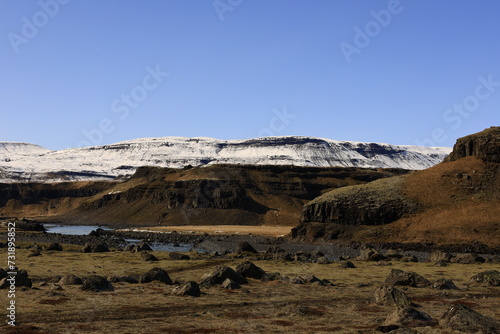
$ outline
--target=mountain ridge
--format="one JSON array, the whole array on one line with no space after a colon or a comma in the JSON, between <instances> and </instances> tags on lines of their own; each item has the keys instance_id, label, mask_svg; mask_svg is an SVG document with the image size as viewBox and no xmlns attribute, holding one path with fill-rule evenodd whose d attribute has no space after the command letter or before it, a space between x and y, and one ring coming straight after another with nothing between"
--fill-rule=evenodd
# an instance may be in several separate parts
<instances>
[{"instance_id":1,"label":"mountain ridge","mask_svg":"<svg viewBox=\"0 0 500 334\"><path fill-rule=\"evenodd\" d=\"M0 182L49 182L99 180L112 180L120 177L132 175L140 166L154 166L172 168L221 164L250 165L285 165L319 167L399 168L414 170L424 169L439 163L451 152L451 148L439 147L425 147L410 145L394 145L383 143L368 143L353 141L345 141L303 136L277 136L259 138L230 140L224 140L205 137L162 137L140 138L107 145L51 151L34 144L0 142ZM15 146L17 154L11 153Z\"/></svg>"}]
</instances>

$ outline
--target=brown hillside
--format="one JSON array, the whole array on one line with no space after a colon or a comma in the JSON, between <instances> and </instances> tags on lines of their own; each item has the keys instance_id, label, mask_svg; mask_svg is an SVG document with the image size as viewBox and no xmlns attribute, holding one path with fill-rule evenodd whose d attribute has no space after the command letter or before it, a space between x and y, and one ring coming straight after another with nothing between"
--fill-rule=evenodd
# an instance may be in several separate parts
<instances>
[{"instance_id":1,"label":"brown hillside","mask_svg":"<svg viewBox=\"0 0 500 334\"><path fill-rule=\"evenodd\" d=\"M377 179L407 173L401 170L383 170L352 168L316 168L285 166L253 166L213 165L215 166L191 168L181 170L149 167L140 168L130 179L120 182L41 184L30 184L0 185L0 216L6 217L47 216L43 219L78 223L138 226L167 225L274 225L293 226L297 224L302 206L308 201L335 188L366 183Z\"/></svg>"},{"instance_id":2,"label":"brown hillside","mask_svg":"<svg viewBox=\"0 0 500 334\"><path fill-rule=\"evenodd\" d=\"M477 134L459 139L452 153L444 162L426 170L414 172L406 176L398 176L390 180L377 181L361 186L344 188L332 191L308 203L303 209L301 224L293 230L292 236L299 239L326 238L334 238L364 242L409 242L446 244L479 242L492 246L500 245L500 164L496 159L500 143L500 128L494 127ZM355 222L352 218L352 212L357 212ZM378 222L386 222L379 226Z\"/></svg>"}]
</instances>

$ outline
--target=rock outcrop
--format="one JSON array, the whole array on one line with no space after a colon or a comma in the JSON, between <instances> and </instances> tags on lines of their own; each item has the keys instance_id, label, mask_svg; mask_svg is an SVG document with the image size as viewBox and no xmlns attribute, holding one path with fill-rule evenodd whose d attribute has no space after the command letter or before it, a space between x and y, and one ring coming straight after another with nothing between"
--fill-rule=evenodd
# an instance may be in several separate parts
<instances>
[{"instance_id":1,"label":"rock outcrop","mask_svg":"<svg viewBox=\"0 0 500 334\"><path fill-rule=\"evenodd\" d=\"M445 161L455 161L462 158L470 156L478 157L488 162L493 162L500 163L500 127L496 126L493 126L481 132L464 137L458 139L452 151Z\"/></svg>"}]
</instances>

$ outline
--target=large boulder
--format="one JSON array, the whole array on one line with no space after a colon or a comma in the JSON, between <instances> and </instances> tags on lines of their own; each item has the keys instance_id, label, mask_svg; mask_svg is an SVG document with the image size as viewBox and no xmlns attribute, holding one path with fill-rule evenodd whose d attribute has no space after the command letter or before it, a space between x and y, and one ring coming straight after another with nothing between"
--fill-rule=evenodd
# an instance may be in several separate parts
<instances>
[{"instance_id":1,"label":"large boulder","mask_svg":"<svg viewBox=\"0 0 500 334\"><path fill-rule=\"evenodd\" d=\"M201 295L200 287L199 287L198 283L194 282L193 280L175 288L172 292L173 294L178 295L187 295L191 296L198 297Z\"/></svg>"},{"instance_id":2,"label":"large boulder","mask_svg":"<svg viewBox=\"0 0 500 334\"><path fill-rule=\"evenodd\" d=\"M45 250L50 251L50 250L55 251L63 251L63 248L61 244L57 243L50 243L49 245L45 247Z\"/></svg>"},{"instance_id":3,"label":"large boulder","mask_svg":"<svg viewBox=\"0 0 500 334\"><path fill-rule=\"evenodd\" d=\"M147 283L155 281L159 281L164 283L168 285L172 285L173 283L167 272L164 269L156 267L147 272L147 273L140 275L139 282L142 283Z\"/></svg>"},{"instance_id":4,"label":"large boulder","mask_svg":"<svg viewBox=\"0 0 500 334\"><path fill-rule=\"evenodd\" d=\"M411 306L411 302L407 295L403 292L394 287L395 286L382 285L375 290L374 295L376 304L380 305L389 306L394 305L398 307L406 307Z\"/></svg>"},{"instance_id":5,"label":"large boulder","mask_svg":"<svg viewBox=\"0 0 500 334\"><path fill-rule=\"evenodd\" d=\"M380 261L385 259L385 258L382 254L372 247L361 247L360 252L359 259L363 261Z\"/></svg>"},{"instance_id":6,"label":"large boulder","mask_svg":"<svg viewBox=\"0 0 500 334\"><path fill-rule=\"evenodd\" d=\"M16 270L16 275L10 276L12 275L8 275L0 280L0 289L5 289L10 287L13 279L15 280L15 283L14 283L16 287L26 287L31 288L32 286L32 280L27 276L29 276L26 270Z\"/></svg>"},{"instance_id":7,"label":"large boulder","mask_svg":"<svg viewBox=\"0 0 500 334\"><path fill-rule=\"evenodd\" d=\"M101 292L102 291L114 291L114 288L112 284L105 278L101 276L95 275L91 275L91 276L83 278L83 284L81 288L82 290L87 291Z\"/></svg>"},{"instance_id":8,"label":"large boulder","mask_svg":"<svg viewBox=\"0 0 500 334\"><path fill-rule=\"evenodd\" d=\"M496 270L491 270L487 271L484 271L472 276L469 282L469 284L479 284L489 286L500 286L500 272Z\"/></svg>"},{"instance_id":9,"label":"large boulder","mask_svg":"<svg viewBox=\"0 0 500 334\"><path fill-rule=\"evenodd\" d=\"M454 330L469 333L496 334L500 334L500 322L492 318L483 315L462 304L452 304L442 317L441 324L449 327Z\"/></svg>"},{"instance_id":10,"label":"large boulder","mask_svg":"<svg viewBox=\"0 0 500 334\"><path fill-rule=\"evenodd\" d=\"M239 284L228 278L221 284L222 288L232 290L236 289L240 289L241 288L240 284Z\"/></svg>"},{"instance_id":11,"label":"large boulder","mask_svg":"<svg viewBox=\"0 0 500 334\"><path fill-rule=\"evenodd\" d=\"M91 253L108 252L110 251L106 243L86 243L82 248L82 252L87 253Z\"/></svg>"},{"instance_id":12,"label":"large boulder","mask_svg":"<svg viewBox=\"0 0 500 334\"><path fill-rule=\"evenodd\" d=\"M69 274L65 275L60 279L58 283L62 285L82 285L83 283L82 279L79 277L73 274Z\"/></svg>"},{"instance_id":13,"label":"large boulder","mask_svg":"<svg viewBox=\"0 0 500 334\"><path fill-rule=\"evenodd\" d=\"M483 263L486 262L484 258L476 254L470 253L466 253L462 254L458 254L451 258L450 262L454 263L469 264L479 263Z\"/></svg>"},{"instance_id":14,"label":"large boulder","mask_svg":"<svg viewBox=\"0 0 500 334\"><path fill-rule=\"evenodd\" d=\"M134 250L137 252L146 251L152 251L152 249L148 243L142 242L137 245Z\"/></svg>"},{"instance_id":15,"label":"large boulder","mask_svg":"<svg viewBox=\"0 0 500 334\"><path fill-rule=\"evenodd\" d=\"M175 252L170 252L169 254L169 258L172 260L190 260L190 257L188 255Z\"/></svg>"},{"instance_id":16,"label":"large boulder","mask_svg":"<svg viewBox=\"0 0 500 334\"><path fill-rule=\"evenodd\" d=\"M146 251L142 251L140 254L141 260L149 262L154 262L159 261L157 257L150 253Z\"/></svg>"},{"instance_id":17,"label":"large boulder","mask_svg":"<svg viewBox=\"0 0 500 334\"><path fill-rule=\"evenodd\" d=\"M247 279L239 274L235 271L229 267L225 266L217 266L212 273L203 277L200 285L203 287L210 287L217 284L221 284L228 278L239 284L246 284L248 283Z\"/></svg>"},{"instance_id":18,"label":"large boulder","mask_svg":"<svg viewBox=\"0 0 500 334\"><path fill-rule=\"evenodd\" d=\"M458 288L451 279L442 278L432 282L431 288L436 289L441 289L439 290L448 289L453 289L458 290Z\"/></svg>"},{"instance_id":19,"label":"large boulder","mask_svg":"<svg viewBox=\"0 0 500 334\"><path fill-rule=\"evenodd\" d=\"M236 268L236 272L242 276L244 277L258 279L262 279L266 273L265 272L264 270L257 266L253 263L249 261L245 261L237 266Z\"/></svg>"},{"instance_id":20,"label":"large boulder","mask_svg":"<svg viewBox=\"0 0 500 334\"><path fill-rule=\"evenodd\" d=\"M384 325L399 324L405 326L411 327L428 326L433 326L439 323L426 313L422 311L417 310L411 307L404 307L402 308L398 308L386 318Z\"/></svg>"},{"instance_id":21,"label":"large boulder","mask_svg":"<svg viewBox=\"0 0 500 334\"><path fill-rule=\"evenodd\" d=\"M245 252L254 253L258 253L256 249L248 242L247 241L243 241L239 243L236 248L235 253L241 253Z\"/></svg>"},{"instance_id":22,"label":"large boulder","mask_svg":"<svg viewBox=\"0 0 500 334\"><path fill-rule=\"evenodd\" d=\"M429 261L432 262L437 263L441 261L447 262L451 262L450 261L453 256L451 253L450 253L437 250L432 252L429 255Z\"/></svg>"},{"instance_id":23,"label":"large boulder","mask_svg":"<svg viewBox=\"0 0 500 334\"><path fill-rule=\"evenodd\" d=\"M397 286L426 287L431 285L431 282L420 275L414 272L406 272L402 270L396 269L392 269L390 275L386 279L385 283L388 285Z\"/></svg>"}]
</instances>

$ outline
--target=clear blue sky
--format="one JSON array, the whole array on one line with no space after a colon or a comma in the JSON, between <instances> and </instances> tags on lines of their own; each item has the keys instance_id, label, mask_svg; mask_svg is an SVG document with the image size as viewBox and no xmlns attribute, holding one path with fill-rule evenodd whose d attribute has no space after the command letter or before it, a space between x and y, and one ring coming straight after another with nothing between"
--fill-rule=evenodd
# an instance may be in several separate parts
<instances>
[{"instance_id":1,"label":"clear blue sky","mask_svg":"<svg viewBox=\"0 0 500 334\"><path fill-rule=\"evenodd\" d=\"M396 144L424 144L428 146L452 146L457 138L500 123L500 1L393 0L389 1L329 0L153 0L147 1L99 0L0 0L0 141L17 141L35 143L50 149L60 149L91 144L106 144L142 137L173 136L203 136L224 139L241 139L266 135L303 135L345 140L386 142ZM155 78L148 73L158 71Z\"/></svg>"}]
</instances>

